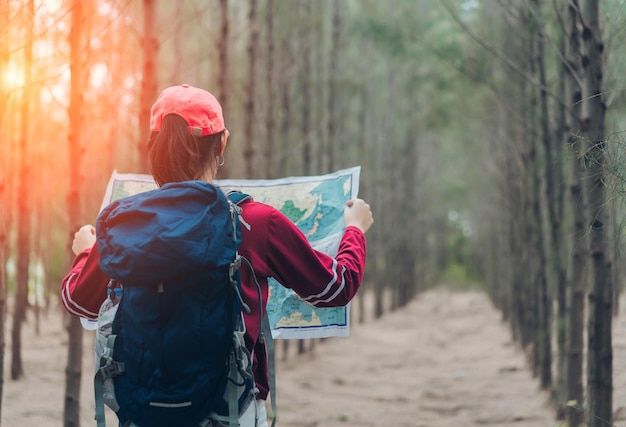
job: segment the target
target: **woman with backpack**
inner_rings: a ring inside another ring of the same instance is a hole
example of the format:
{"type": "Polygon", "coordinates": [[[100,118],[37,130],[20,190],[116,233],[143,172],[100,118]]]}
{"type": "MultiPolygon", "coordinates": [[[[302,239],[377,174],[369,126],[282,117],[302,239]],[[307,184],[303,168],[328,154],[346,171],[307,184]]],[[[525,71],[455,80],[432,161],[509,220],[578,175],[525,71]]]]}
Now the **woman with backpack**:
{"type": "MultiPolygon", "coordinates": [[[[244,315],[246,348],[253,356],[253,374],[258,392],[255,403],[238,419],[241,426],[267,426],[265,403],[270,390],[266,347],[262,338],[260,319],[268,299],[268,278],[273,278],[285,286],[289,286],[301,297],[317,307],[335,307],[347,305],[361,285],[366,259],[366,233],[374,221],[369,205],[359,198],[348,202],[344,210],[345,229],[336,256],[332,257],[313,249],[301,231],[282,213],[268,205],[251,200],[241,202],[241,243],[238,253],[251,264],[254,275],[246,268],[240,268],[243,301],[250,309],[244,315]],[[259,288],[262,303],[259,307],[259,288]]],[[[151,173],[159,187],[169,183],[192,181],[212,182],[224,160],[229,133],[225,126],[220,104],[209,92],[187,85],[166,88],[152,107],[150,124],[149,159],[151,173]]],[[[87,225],[76,232],[72,248],[76,255],[71,270],[63,280],[61,290],[61,301],[69,314],[95,320],[100,307],[107,297],[108,278],[99,267],[100,258],[94,227],[87,225]]]]}

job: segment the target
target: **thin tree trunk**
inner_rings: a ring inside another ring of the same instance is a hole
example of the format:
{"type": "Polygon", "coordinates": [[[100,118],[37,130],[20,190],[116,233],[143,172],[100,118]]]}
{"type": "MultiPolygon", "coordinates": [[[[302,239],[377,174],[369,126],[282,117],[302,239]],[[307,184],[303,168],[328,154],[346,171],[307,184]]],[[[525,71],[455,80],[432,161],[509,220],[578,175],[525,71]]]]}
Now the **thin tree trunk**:
{"type": "MultiPolygon", "coordinates": [[[[382,246],[383,255],[386,259],[384,271],[384,277],[388,279],[382,282],[381,286],[386,286],[390,292],[390,311],[398,307],[398,275],[401,274],[400,269],[396,267],[399,235],[394,231],[396,225],[393,216],[387,216],[386,222],[381,229],[389,231],[383,235],[379,235],[383,240],[379,242],[382,246]]],[[[397,141],[395,121],[398,106],[397,99],[398,78],[395,64],[389,63],[387,67],[387,88],[388,92],[383,99],[387,107],[383,125],[383,134],[389,137],[389,141],[397,141]]],[[[397,151],[394,143],[384,148],[381,163],[381,170],[389,171],[382,186],[382,197],[378,198],[382,206],[392,206],[396,195],[383,189],[390,188],[400,179],[399,175],[400,171],[395,166],[399,164],[397,151]]],[[[335,146],[337,138],[330,143],[335,146]]]]}
{"type": "Polygon", "coordinates": [[[229,73],[228,48],[229,31],[228,6],[228,0],[219,0],[220,8],[220,33],[217,41],[218,59],[218,99],[222,108],[224,116],[227,117],[229,101],[228,92],[228,77],[229,73]]]}
{"type": "MultiPolygon", "coordinates": [[[[299,38],[301,42],[299,51],[299,55],[302,59],[302,65],[299,71],[300,82],[299,87],[301,91],[302,100],[301,107],[301,115],[302,165],[302,173],[305,175],[310,175],[312,170],[311,159],[310,123],[311,109],[311,90],[310,85],[311,71],[311,27],[310,23],[311,15],[311,3],[307,0],[299,1],[299,11],[300,31],[299,38]]],[[[306,352],[304,340],[298,340],[298,354],[306,352]]]]}
{"type": "Polygon", "coordinates": [[[280,107],[282,114],[280,123],[281,145],[281,153],[280,160],[278,164],[278,176],[285,176],[289,168],[289,164],[291,140],[291,123],[293,119],[293,112],[291,94],[291,73],[289,70],[293,61],[291,42],[289,35],[286,35],[282,40],[282,47],[283,45],[282,56],[283,68],[287,70],[286,72],[281,74],[281,80],[279,84],[281,104],[280,107]]]}
{"type": "MultiPolygon", "coordinates": [[[[525,341],[523,332],[524,328],[525,315],[523,307],[523,276],[526,265],[525,264],[526,260],[521,256],[521,226],[509,214],[508,223],[508,228],[510,237],[509,242],[509,252],[514,258],[520,260],[512,264],[512,284],[509,298],[512,329],[514,339],[524,347],[525,341]]],[[[510,212],[523,212],[523,206],[520,184],[509,171],[508,178],[510,193],[510,212]]]]}
{"type": "Polygon", "coordinates": [[[581,0],[581,16],[583,46],[582,67],[583,77],[582,134],[589,146],[588,156],[589,160],[586,179],[589,208],[590,251],[591,269],[593,278],[588,298],[589,307],[588,328],[587,388],[588,404],[587,427],[600,427],[612,422],[613,382],[612,319],[613,287],[611,269],[609,226],[610,222],[604,170],[607,142],[605,138],[605,113],[606,109],[602,88],[604,65],[602,53],[604,48],[599,21],[599,1],[581,0]]]}
{"type": "MultiPolygon", "coordinates": [[[[68,241],[68,250],[71,246],[71,240],[73,232],[79,229],[82,216],[81,198],[83,178],[81,172],[83,160],[83,149],[81,132],[83,103],[82,90],[83,74],[84,30],[83,26],[85,18],[82,2],[76,2],[72,10],[70,36],[70,68],[71,72],[69,116],[69,135],[68,139],[70,188],[68,199],[68,208],[70,228],[70,235],[68,241]]],[[[80,387],[82,372],[82,352],[83,334],[79,319],[75,317],[66,316],[69,341],[66,374],[64,409],[64,426],[69,427],[80,427],[80,387]]]]}
{"type": "Polygon", "coordinates": [[[328,101],[328,146],[327,150],[329,170],[334,170],[335,166],[335,156],[339,151],[337,148],[337,133],[335,125],[338,121],[338,103],[339,99],[338,92],[340,45],[340,41],[342,25],[341,6],[341,0],[333,0],[332,37],[330,52],[330,58],[328,101]]]}
{"type": "MultiPolygon", "coordinates": [[[[228,0],[219,0],[220,18],[220,29],[219,36],[217,40],[217,45],[218,59],[217,70],[218,100],[222,108],[223,115],[228,125],[228,121],[230,116],[229,82],[228,78],[229,74],[229,57],[228,53],[229,39],[229,4],[228,0]]],[[[222,178],[228,177],[230,168],[228,161],[220,169],[220,174],[222,178]]]]}
{"type": "Polygon", "coordinates": [[[588,243],[585,227],[586,221],[586,199],[582,180],[585,172],[583,162],[581,140],[573,135],[580,127],[580,103],[582,96],[579,84],[579,75],[580,35],[578,27],[578,0],[571,0],[567,5],[565,17],[567,36],[565,58],[567,62],[566,85],[566,104],[572,106],[568,120],[568,144],[572,153],[569,198],[572,220],[570,234],[573,240],[569,260],[570,269],[569,280],[569,309],[567,325],[567,401],[572,402],[566,409],[566,420],[570,427],[579,427],[583,421],[582,411],[583,403],[583,384],[582,379],[584,315],[585,309],[584,298],[586,290],[588,261],[587,257],[588,243]]]}
{"type": "Polygon", "coordinates": [[[417,214],[414,208],[416,198],[418,165],[418,144],[414,136],[419,134],[417,123],[421,122],[415,117],[405,136],[404,146],[401,152],[402,159],[398,159],[402,169],[402,177],[397,182],[402,183],[401,193],[406,199],[406,206],[401,211],[398,223],[403,225],[404,231],[399,233],[400,238],[399,255],[396,261],[400,263],[395,268],[403,272],[398,276],[399,290],[398,305],[403,308],[414,296],[416,288],[415,265],[416,260],[415,247],[413,243],[416,239],[418,225],[415,219],[417,214]]]}
{"type": "MultiPolygon", "coordinates": [[[[33,204],[33,208],[35,220],[33,225],[32,234],[37,237],[33,242],[31,251],[35,256],[34,263],[36,265],[43,261],[43,250],[42,246],[44,234],[43,204],[41,200],[41,194],[37,194],[33,204]]],[[[36,336],[39,336],[41,331],[41,304],[39,295],[43,293],[43,286],[45,286],[36,268],[34,276],[29,279],[33,286],[32,293],[32,297],[33,301],[32,308],[34,312],[34,331],[36,336]]],[[[45,182],[42,178],[43,167],[37,171],[37,173],[32,176],[40,182],[45,182]]],[[[36,161],[36,164],[43,164],[45,163],[36,161]]],[[[36,154],[32,157],[37,159],[36,154]]]]}
{"type": "Polygon", "coordinates": [[[267,0],[266,9],[266,46],[267,50],[266,54],[267,66],[266,84],[267,88],[266,130],[265,153],[265,178],[273,178],[275,173],[274,156],[274,147],[275,129],[276,125],[275,120],[275,102],[276,92],[274,86],[274,67],[275,59],[274,26],[274,0],[267,0]]]}
{"type": "MultiPolygon", "coordinates": [[[[533,0],[533,6],[534,10],[533,19],[536,30],[531,36],[533,38],[535,61],[535,71],[541,86],[538,97],[540,138],[541,146],[539,146],[537,138],[533,138],[533,143],[537,144],[537,152],[542,146],[545,157],[546,166],[543,173],[539,169],[539,162],[534,173],[535,179],[535,219],[537,226],[537,255],[539,262],[538,300],[539,320],[537,341],[539,349],[539,375],[541,388],[547,390],[552,386],[552,335],[551,331],[552,309],[552,300],[549,290],[547,267],[548,259],[543,223],[543,212],[547,211],[550,216],[550,198],[554,190],[554,185],[552,177],[552,164],[549,127],[550,117],[548,109],[546,89],[547,85],[546,78],[544,44],[545,44],[543,23],[541,19],[541,11],[539,1],[533,0]],[[546,193],[542,193],[540,175],[545,176],[546,188],[546,193]]],[[[554,223],[550,222],[547,227],[554,223]]]]}
{"type": "Polygon", "coordinates": [[[257,7],[257,0],[250,0],[248,3],[248,44],[247,48],[248,70],[246,89],[245,112],[245,141],[244,156],[246,164],[245,169],[247,178],[252,178],[256,176],[255,153],[254,145],[255,127],[255,103],[256,83],[257,75],[256,70],[258,38],[257,7]]]}
{"type": "Polygon", "coordinates": [[[315,20],[314,33],[312,45],[314,61],[315,79],[314,88],[315,98],[314,117],[313,121],[312,140],[315,141],[316,152],[314,156],[316,165],[315,169],[318,174],[323,174],[326,170],[325,161],[326,145],[327,147],[325,122],[326,116],[325,110],[327,105],[325,94],[325,78],[327,50],[325,40],[326,36],[325,27],[325,14],[327,2],[312,2],[314,9],[313,15],[315,20]]]}
{"type": "Polygon", "coordinates": [[[30,87],[32,71],[33,45],[34,0],[30,0],[27,4],[26,35],[26,42],[24,46],[24,87],[22,94],[20,133],[21,140],[19,145],[20,149],[18,202],[17,269],[17,275],[15,305],[13,314],[12,341],[11,378],[15,380],[23,376],[24,372],[21,351],[21,328],[25,319],[28,302],[28,289],[30,254],[31,222],[31,193],[30,189],[31,167],[31,148],[29,132],[30,122],[30,87]]]}
{"type": "MultiPolygon", "coordinates": [[[[4,366],[5,354],[5,333],[6,317],[7,295],[7,275],[6,264],[9,246],[8,235],[9,224],[5,217],[0,216],[0,366],[4,366]]],[[[6,180],[0,179],[0,202],[3,206],[7,206],[6,189],[6,180]]],[[[2,418],[2,405],[4,393],[4,368],[0,372],[0,425],[2,418]]],[[[6,177],[0,173],[1,178],[6,177]]],[[[6,165],[0,164],[1,167],[6,165]]]]}
{"type": "MultiPolygon", "coordinates": [[[[557,419],[565,419],[565,406],[561,403],[567,401],[567,343],[566,339],[567,307],[566,246],[565,236],[561,225],[564,221],[564,190],[567,184],[561,160],[565,144],[561,143],[566,140],[565,130],[567,126],[566,121],[566,112],[564,106],[558,106],[557,119],[557,125],[549,148],[545,148],[551,155],[551,161],[547,161],[546,167],[551,169],[546,174],[551,177],[552,185],[548,183],[546,191],[549,205],[549,217],[554,269],[555,295],[557,305],[555,322],[556,328],[556,377],[554,395],[557,419]]],[[[559,66],[558,89],[558,96],[562,99],[566,99],[565,85],[566,73],[566,67],[564,63],[559,66]]],[[[565,54],[565,35],[561,35],[559,42],[560,51],[565,54]]]]}
{"type": "MultiPolygon", "coordinates": [[[[512,141],[522,141],[521,151],[522,171],[522,190],[520,194],[523,218],[521,228],[523,237],[520,241],[522,257],[521,261],[525,272],[522,278],[520,309],[522,322],[522,347],[526,351],[534,375],[538,375],[538,340],[539,310],[538,285],[545,276],[541,271],[543,261],[540,256],[535,256],[538,246],[540,226],[537,222],[538,201],[536,195],[540,193],[536,189],[538,183],[534,181],[536,177],[536,151],[534,142],[535,136],[533,115],[536,108],[536,99],[533,88],[525,81],[519,81],[519,98],[523,113],[523,119],[519,129],[516,124],[514,129],[518,132],[512,141]]],[[[525,41],[521,49],[518,60],[527,72],[533,72],[530,68],[532,62],[528,56],[533,45],[525,41]]]]}
{"type": "Polygon", "coordinates": [[[156,0],[143,0],[143,33],[142,44],[143,60],[140,101],[139,110],[139,127],[140,131],[137,152],[139,157],[138,162],[140,172],[148,173],[149,169],[148,164],[148,148],[147,144],[150,133],[150,110],[158,94],[158,86],[156,70],[156,59],[158,56],[159,45],[155,32],[156,8],[156,0]]]}
{"type": "MultiPolygon", "coordinates": [[[[4,366],[5,352],[5,335],[7,296],[7,274],[6,263],[8,255],[9,245],[9,239],[8,232],[10,224],[5,215],[0,215],[0,366],[4,366]]],[[[6,164],[0,161],[0,168],[3,172],[0,172],[0,203],[4,206],[8,205],[8,201],[6,188],[8,184],[6,164]]],[[[2,408],[4,385],[4,368],[0,372],[0,425],[1,423],[2,408]]],[[[2,16],[2,10],[0,5],[0,16],[2,16]]],[[[0,41],[0,49],[2,49],[1,43],[0,41]]]]}
{"type": "MultiPolygon", "coordinates": [[[[283,139],[282,144],[286,151],[290,141],[289,137],[290,135],[290,126],[291,114],[290,85],[287,83],[282,86],[281,93],[281,106],[282,110],[281,131],[283,139]]],[[[288,169],[288,162],[289,154],[281,154],[280,161],[278,167],[278,172],[279,176],[285,176],[288,169]]]]}
{"type": "MultiPolygon", "coordinates": [[[[358,137],[359,151],[362,157],[360,164],[365,165],[369,164],[366,158],[368,148],[368,134],[373,130],[368,127],[367,119],[369,106],[368,102],[369,92],[366,85],[361,92],[360,98],[358,118],[358,137]]],[[[357,293],[359,312],[358,323],[365,323],[365,304],[366,292],[361,290],[357,293]]],[[[367,72],[367,62],[370,55],[363,55],[362,60],[358,64],[360,75],[365,76],[367,72]]],[[[368,200],[365,190],[369,187],[363,181],[360,186],[360,197],[368,200]]],[[[323,166],[323,151],[320,148],[318,158],[320,173],[323,166]]],[[[323,146],[322,141],[318,141],[319,145],[323,146]]],[[[323,105],[320,101],[317,105],[323,105]]]]}
{"type": "Polygon", "coordinates": [[[302,116],[301,129],[303,174],[310,175],[312,171],[311,128],[311,76],[312,72],[311,61],[311,57],[312,31],[310,22],[311,16],[311,1],[305,0],[300,2],[301,42],[300,55],[302,59],[302,67],[299,74],[301,82],[300,84],[302,99],[301,110],[302,116]]]}
{"type": "MultiPolygon", "coordinates": [[[[393,286],[393,279],[392,275],[395,271],[395,260],[391,251],[393,243],[389,238],[390,231],[393,227],[393,215],[382,215],[377,226],[373,228],[368,238],[375,250],[373,254],[368,254],[368,258],[373,260],[376,274],[373,281],[374,289],[374,318],[379,318],[384,314],[387,304],[387,297],[386,288],[393,286]]],[[[374,188],[375,194],[372,195],[372,199],[377,201],[376,206],[389,206],[393,203],[390,192],[385,190],[391,186],[394,178],[391,173],[394,169],[392,163],[392,148],[387,146],[383,147],[377,146],[377,152],[374,158],[373,169],[391,171],[381,176],[379,184],[374,188]]],[[[391,130],[393,127],[395,99],[395,86],[394,71],[390,64],[386,64],[385,73],[387,91],[380,101],[384,104],[383,112],[380,118],[379,125],[375,130],[376,134],[373,139],[378,140],[389,137],[388,141],[394,141],[391,130]]],[[[333,145],[334,140],[330,138],[329,143],[333,145]]],[[[329,121],[336,120],[331,115],[329,121]]],[[[328,97],[332,97],[331,92],[328,97]]]]}
{"type": "MultiPolygon", "coordinates": [[[[10,209],[4,209],[0,217],[0,366],[5,367],[5,336],[7,301],[7,283],[8,277],[6,268],[9,249],[9,231],[11,224],[11,218],[10,209]]],[[[12,140],[5,132],[5,114],[0,114],[0,137],[4,142],[0,147],[0,206],[10,206],[9,187],[12,181],[9,157],[13,147],[12,140]]],[[[0,37],[0,64],[7,64],[9,59],[9,48],[6,37],[0,37]]],[[[0,28],[5,28],[9,20],[10,8],[7,2],[0,2],[0,28]]],[[[8,96],[4,87],[0,84],[0,111],[5,111],[8,104],[8,96]]],[[[0,424],[2,419],[2,405],[4,393],[4,369],[0,369],[0,424]]]]}

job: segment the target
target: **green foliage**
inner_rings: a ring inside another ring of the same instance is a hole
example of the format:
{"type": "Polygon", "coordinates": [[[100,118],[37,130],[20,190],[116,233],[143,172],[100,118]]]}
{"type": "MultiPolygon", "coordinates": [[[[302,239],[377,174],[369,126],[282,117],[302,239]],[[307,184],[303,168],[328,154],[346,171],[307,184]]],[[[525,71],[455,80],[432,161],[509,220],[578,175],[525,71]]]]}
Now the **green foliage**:
{"type": "Polygon", "coordinates": [[[577,408],[578,406],[578,401],[576,400],[570,400],[566,402],[566,406],[574,408],[577,408]]]}
{"type": "Polygon", "coordinates": [[[486,286],[477,280],[477,273],[473,267],[454,262],[447,265],[447,267],[441,276],[441,281],[451,288],[457,290],[480,289],[484,289],[486,286]]]}
{"type": "Polygon", "coordinates": [[[349,421],[349,417],[346,415],[342,414],[337,417],[337,420],[340,422],[347,422],[349,421]]]}

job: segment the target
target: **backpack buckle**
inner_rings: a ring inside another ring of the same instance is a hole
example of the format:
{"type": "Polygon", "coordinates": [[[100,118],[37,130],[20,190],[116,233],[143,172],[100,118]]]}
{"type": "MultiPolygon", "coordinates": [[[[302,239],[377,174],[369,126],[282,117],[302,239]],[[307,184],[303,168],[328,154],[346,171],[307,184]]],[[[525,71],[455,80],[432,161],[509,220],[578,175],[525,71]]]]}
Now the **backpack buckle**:
{"type": "Polygon", "coordinates": [[[121,374],[124,372],[124,364],[116,361],[110,358],[108,358],[105,364],[99,368],[99,372],[103,378],[112,378],[121,374]]]}
{"type": "Polygon", "coordinates": [[[238,271],[241,265],[241,258],[238,254],[233,261],[229,265],[229,277],[232,281],[232,279],[236,271],[238,271]]]}

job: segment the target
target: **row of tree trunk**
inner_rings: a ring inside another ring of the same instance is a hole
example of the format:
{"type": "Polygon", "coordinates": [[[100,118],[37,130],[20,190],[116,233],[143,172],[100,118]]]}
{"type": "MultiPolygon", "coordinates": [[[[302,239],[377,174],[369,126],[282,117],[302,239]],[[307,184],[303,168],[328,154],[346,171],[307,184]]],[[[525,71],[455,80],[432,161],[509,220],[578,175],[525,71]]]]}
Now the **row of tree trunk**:
{"type": "Polygon", "coordinates": [[[606,426],[612,419],[613,386],[611,329],[616,278],[611,270],[619,235],[611,224],[617,211],[610,201],[610,177],[606,165],[610,152],[610,139],[605,135],[604,46],[599,19],[599,1],[573,0],[554,10],[535,0],[503,6],[501,18],[512,35],[503,39],[502,52],[510,52],[498,58],[507,75],[506,91],[498,91],[498,107],[506,107],[497,115],[499,122],[494,124],[499,140],[494,140],[493,151],[498,153],[498,171],[505,179],[494,196],[502,208],[485,232],[489,237],[482,243],[490,247],[486,269],[490,270],[492,297],[510,323],[514,337],[527,352],[530,362],[542,388],[552,390],[558,417],[566,419],[569,426],[606,426]]]}

